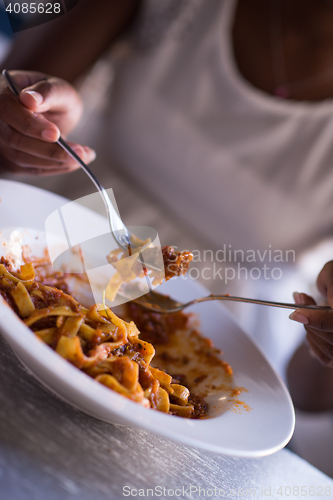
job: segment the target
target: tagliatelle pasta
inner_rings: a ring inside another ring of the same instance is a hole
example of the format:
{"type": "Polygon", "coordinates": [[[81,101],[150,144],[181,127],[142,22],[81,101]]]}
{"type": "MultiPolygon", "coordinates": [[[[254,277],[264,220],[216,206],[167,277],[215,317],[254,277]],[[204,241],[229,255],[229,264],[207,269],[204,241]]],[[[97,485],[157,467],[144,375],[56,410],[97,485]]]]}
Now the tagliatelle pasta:
{"type": "Polygon", "coordinates": [[[207,406],[191,401],[190,391],[165,372],[150,365],[156,351],[152,344],[139,338],[139,331],[133,321],[127,322],[119,318],[109,309],[96,304],[89,308],[85,308],[69,295],[58,289],[36,282],[32,263],[23,265],[18,272],[13,273],[9,263],[2,258],[0,265],[0,291],[1,295],[39,339],[47,344],[65,359],[105,386],[130,399],[146,407],[188,418],[198,418],[207,414],[207,406]]]}
{"type": "Polygon", "coordinates": [[[143,277],[145,274],[149,276],[154,286],[158,286],[165,278],[165,281],[185,273],[188,269],[189,265],[193,258],[193,254],[189,251],[177,252],[172,246],[154,247],[151,243],[150,239],[143,241],[132,235],[131,240],[133,244],[129,252],[118,249],[111,251],[107,258],[108,262],[115,267],[116,271],[107,285],[105,294],[106,298],[112,302],[115,298],[120,288],[124,283],[128,283],[138,277],[143,277]],[[152,270],[149,264],[154,266],[156,270],[152,270]],[[139,256],[143,257],[143,262],[140,262],[139,256]],[[148,268],[143,265],[148,263],[148,268]],[[160,255],[163,262],[160,262],[160,255]]]}

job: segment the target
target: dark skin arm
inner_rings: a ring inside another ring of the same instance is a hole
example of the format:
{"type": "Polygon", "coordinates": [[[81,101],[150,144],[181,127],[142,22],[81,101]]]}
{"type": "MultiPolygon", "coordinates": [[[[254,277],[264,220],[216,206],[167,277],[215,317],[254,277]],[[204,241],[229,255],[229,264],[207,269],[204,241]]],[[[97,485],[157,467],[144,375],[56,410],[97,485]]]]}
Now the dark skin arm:
{"type": "Polygon", "coordinates": [[[295,406],[301,410],[311,412],[318,412],[332,410],[333,406],[333,369],[323,365],[315,358],[310,353],[309,346],[304,342],[295,353],[290,362],[287,373],[289,390],[295,406]]]}
{"type": "MultiPolygon", "coordinates": [[[[303,343],[296,352],[290,362],[287,373],[290,392],[296,407],[304,411],[324,411],[333,409],[333,311],[323,311],[307,310],[301,308],[290,314],[290,318],[305,325],[307,344],[303,343]]],[[[326,299],[331,308],[333,307],[333,260],[324,266],[317,279],[317,288],[326,299]]],[[[310,295],[295,293],[294,297],[297,304],[316,304],[310,295]]]]}
{"type": "MultiPolygon", "coordinates": [[[[0,164],[2,169],[20,174],[49,175],[69,172],[79,167],[77,163],[55,143],[61,134],[66,135],[74,128],[81,116],[82,106],[79,96],[70,83],[74,81],[88,69],[106,49],[130,24],[140,4],[140,0],[80,0],[79,4],[65,15],[46,24],[28,29],[18,35],[11,51],[3,65],[11,74],[23,90],[20,94],[20,103],[8,90],[4,79],[0,76],[0,164]]],[[[88,164],[95,159],[95,153],[89,147],[71,144],[76,153],[88,164]]]]}
{"type": "Polygon", "coordinates": [[[141,0],[80,0],[77,6],[65,15],[45,24],[24,31],[18,35],[12,49],[2,66],[7,69],[17,69],[42,72],[73,82],[93,64],[96,60],[129,25],[137,12],[141,0]]]}

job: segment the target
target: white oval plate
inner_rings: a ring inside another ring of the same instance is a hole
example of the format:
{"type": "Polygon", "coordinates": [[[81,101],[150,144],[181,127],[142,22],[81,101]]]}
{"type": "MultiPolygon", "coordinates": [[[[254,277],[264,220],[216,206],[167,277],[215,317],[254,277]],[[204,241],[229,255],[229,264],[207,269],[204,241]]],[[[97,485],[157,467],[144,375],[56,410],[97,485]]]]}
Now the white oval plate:
{"type": "MultiPolygon", "coordinates": [[[[242,394],[241,398],[252,410],[236,413],[230,410],[216,417],[205,420],[192,420],[168,415],[144,408],[101,385],[66,361],[39,340],[19,319],[5,302],[0,300],[0,328],[4,337],[21,360],[44,385],[74,406],[86,413],[107,422],[142,428],[182,443],[221,454],[243,457],[257,457],[272,454],[286,445],[291,438],[294,428],[294,409],[286,387],[257,347],[239,327],[227,309],[221,303],[213,302],[200,304],[190,309],[199,314],[203,334],[213,340],[215,346],[223,350],[225,360],[231,364],[234,372],[235,385],[245,387],[248,392],[242,394]]],[[[15,228],[19,229],[26,228],[31,229],[31,246],[40,247],[43,238],[36,239],[34,235],[44,232],[45,220],[52,212],[69,201],[49,192],[20,183],[1,180],[0,185],[0,231],[5,235],[15,228]]],[[[185,301],[207,294],[207,289],[193,281],[178,278],[162,285],[160,289],[179,300],[185,301]]],[[[96,213],[96,218],[102,217],[96,213]]]]}

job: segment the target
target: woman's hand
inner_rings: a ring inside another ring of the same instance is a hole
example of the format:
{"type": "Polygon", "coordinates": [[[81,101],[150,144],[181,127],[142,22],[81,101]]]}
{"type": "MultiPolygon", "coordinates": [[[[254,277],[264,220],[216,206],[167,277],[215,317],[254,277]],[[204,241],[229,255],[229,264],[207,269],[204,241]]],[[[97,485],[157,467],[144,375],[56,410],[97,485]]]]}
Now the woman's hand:
{"type": "MultiPolygon", "coordinates": [[[[288,317],[293,320],[304,324],[307,334],[307,341],[314,356],[318,358],[321,363],[329,367],[333,367],[333,311],[318,311],[299,308],[288,317]]],[[[317,281],[317,286],[322,295],[326,298],[330,307],[333,308],[333,261],[326,263],[319,275],[317,281]]],[[[295,304],[315,304],[313,298],[305,294],[294,293],[295,304]]]]}
{"type": "MultiPolygon", "coordinates": [[[[69,172],[80,167],[56,142],[61,134],[66,135],[74,128],[81,116],[82,108],[80,97],[74,88],[64,80],[51,77],[41,73],[29,71],[11,71],[10,74],[22,89],[18,100],[9,90],[3,77],[0,78],[0,167],[18,174],[51,175],[69,172]]],[[[77,144],[69,143],[82,160],[89,163],[95,159],[96,155],[92,149],[77,144]]]]}

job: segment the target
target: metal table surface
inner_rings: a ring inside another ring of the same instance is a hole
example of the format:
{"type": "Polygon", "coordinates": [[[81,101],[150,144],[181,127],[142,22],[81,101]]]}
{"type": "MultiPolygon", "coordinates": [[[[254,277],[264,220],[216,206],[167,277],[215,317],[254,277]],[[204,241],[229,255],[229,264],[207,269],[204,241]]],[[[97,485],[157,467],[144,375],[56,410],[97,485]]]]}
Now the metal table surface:
{"type": "Polygon", "coordinates": [[[161,498],[219,498],[223,497],[260,499],[265,498],[333,498],[333,481],[288,450],[283,450],[272,456],[256,459],[245,459],[222,456],[178,444],[144,431],[104,423],[86,415],[63,402],[50,393],[26,371],[4,340],[0,337],[0,500],[105,500],[137,496],[161,498]]]}

